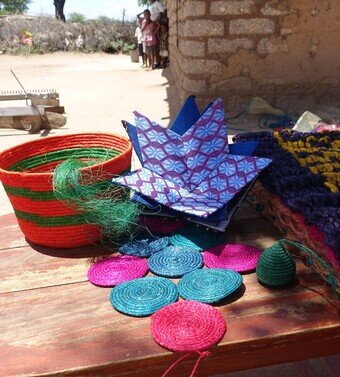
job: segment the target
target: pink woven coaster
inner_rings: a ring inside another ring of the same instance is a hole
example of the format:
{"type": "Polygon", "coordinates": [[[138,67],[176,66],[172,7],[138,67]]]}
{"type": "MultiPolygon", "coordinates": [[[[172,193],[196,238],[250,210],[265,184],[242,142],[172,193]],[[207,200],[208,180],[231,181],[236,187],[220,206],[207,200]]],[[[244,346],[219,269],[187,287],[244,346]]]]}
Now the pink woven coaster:
{"type": "Polygon", "coordinates": [[[150,229],[152,232],[164,234],[170,234],[186,226],[186,222],[185,221],[177,220],[170,218],[154,216],[144,216],[140,218],[140,224],[150,229]]]}
{"type": "Polygon", "coordinates": [[[87,275],[90,282],[95,285],[105,287],[114,286],[127,281],[143,277],[148,271],[147,259],[124,255],[122,256],[114,256],[98,262],[92,265],[88,271],[87,275]]]}
{"type": "Polygon", "coordinates": [[[184,352],[200,351],[205,350],[218,343],[223,337],[226,331],[227,326],[224,318],[219,310],[209,305],[193,301],[180,301],[169,305],[155,312],[151,317],[151,330],[154,340],[160,345],[165,348],[173,351],[184,352]]]}
{"type": "Polygon", "coordinates": [[[219,245],[210,249],[206,250],[203,254],[204,263],[207,267],[212,268],[219,268],[228,269],[243,273],[248,272],[255,270],[258,260],[262,252],[261,249],[251,246],[243,244],[226,244],[222,245],[219,245]]]}

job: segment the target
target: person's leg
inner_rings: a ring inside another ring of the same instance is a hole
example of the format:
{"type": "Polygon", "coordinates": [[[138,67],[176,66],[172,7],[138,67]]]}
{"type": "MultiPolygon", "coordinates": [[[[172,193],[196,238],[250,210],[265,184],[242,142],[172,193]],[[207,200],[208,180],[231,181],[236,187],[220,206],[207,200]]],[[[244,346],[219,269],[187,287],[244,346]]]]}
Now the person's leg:
{"type": "Polygon", "coordinates": [[[150,68],[153,69],[154,69],[154,56],[153,52],[149,55],[150,57],[150,68]]]}
{"type": "Polygon", "coordinates": [[[161,57],[162,61],[161,59],[161,63],[160,68],[165,68],[166,66],[166,58],[165,57],[161,57]]]}
{"type": "Polygon", "coordinates": [[[168,52],[167,50],[163,50],[161,53],[161,57],[162,59],[161,64],[161,68],[165,68],[167,66],[168,56],[168,52]]]}
{"type": "Polygon", "coordinates": [[[144,60],[143,46],[141,42],[139,45],[138,43],[138,47],[139,57],[143,58],[142,59],[142,67],[143,67],[145,63],[144,60]]]}
{"type": "Polygon", "coordinates": [[[145,44],[143,42],[143,54],[145,65],[146,68],[148,65],[148,55],[147,53],[145,44]]]}
{"type": "Polygon", "coordinates": [[[155,68],[159,68],[160,66],[161,60],[160,51],[160,47],[159,38],[157,43],[154,47],[154,62],[155,68]]]}
{"type": "Polygon", "coordinates": [[[153,47],[153,68],[158,68],[160,67],[160,63],[158,63],[159,50],[159,46],[155,45],[153,47]]]}

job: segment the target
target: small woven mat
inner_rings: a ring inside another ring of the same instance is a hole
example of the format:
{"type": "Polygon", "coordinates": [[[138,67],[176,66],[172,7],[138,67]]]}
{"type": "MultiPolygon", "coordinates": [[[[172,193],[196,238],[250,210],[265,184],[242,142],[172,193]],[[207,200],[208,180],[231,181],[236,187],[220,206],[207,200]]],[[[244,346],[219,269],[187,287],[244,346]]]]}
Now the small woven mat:
{"type": "Polygon", "coordinates": [[[153,232],[163,234],[170,234],[186,226],[186,222],[180,220],[163,217],[155,216],[144,216],[140,218],[140,224],[148,228],[153,232]]]}
{"type": "Polygon", "coordinates": [[[119,285],[111,290],[110,300],[114,308],[118,311],[128,315],[140,317],[150,315],[159,309],[178,300],[178,290],[176,285],[168,279],[159,277],[146,277],[127,282],[119,285]]]}
{"type": "Polygon", "coordinates": [[[158,252],[162,250],[169,245],[169,238],[167,237],[155,238],[157,239],[149,238],[139,239],[129,242],[125,244],[119,248],[119,252],[123,254],[136,256],[148,258],[153,254],[158,252]]]}
{"type": "Polygon", "coordinates": [[[124,282],[134,279],[143,277],[148,271],[147,261],[143,259],[131,256],[113,256],[93,264],[89,269],[87,275],[90,282],[95,285],[104,287],[117,285],[124,282]]]}
{"type": "Polygon", "coordinates": [[[248,272],[254,271],[262,251],[258,248],[251,246],[243,244],[223,244],[207,250],[203,253],[204,263],[207,267],[212,268],[221,268],[228,269],[243,273],[248,272]]]}
{"type": "Polygon", "coordinates": [[[173,235],[170,239],[171,244],[175,246],[183,246],[194,249],[199,251],[207,249],[224,242],[223,241],[223,235],[220,233],[215,233],[202,229],[195,227],[186,227],[181,229],[177,234],[173,235]]]}
{"type": "Polygon", "coordinates": [[[218,343],[223,337],[226,331],[227,326],[225,320],[219,310],[209,305],[191,301],[182,301],[169,305],[159,310],[151,316],[151,330],[154,340],[161,346],[172,351],[184,352],[188,352],[205,350],[218,343]]]}
{"type": "Polygon", "coordinates": [[[185,247],[177,247],[171,246],[166,248],[161,252],[152,255],[149,260],[149,269],[154,273],[161,276],[170,277],[180,277],[187,273],[197,269],[201,268],[203,264],[203,260],[202,256],[198,251],[185,247]]]}
{"type": "Polygon", "coordinates": [[[184,299],[197,301],[205,303],[215,303],[227,297],[237,290],[241,285],[243,281],[242,276],[237,272],[231,270],[219,269],[201,269],[199,270],[193,271],[183,276],[178,285],[179,294],[184,299]]]}

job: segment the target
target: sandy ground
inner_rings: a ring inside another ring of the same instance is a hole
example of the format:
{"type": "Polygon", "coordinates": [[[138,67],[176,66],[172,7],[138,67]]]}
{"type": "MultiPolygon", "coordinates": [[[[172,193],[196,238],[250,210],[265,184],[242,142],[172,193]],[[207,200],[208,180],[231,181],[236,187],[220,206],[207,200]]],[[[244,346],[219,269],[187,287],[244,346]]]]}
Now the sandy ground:
{"type": "MultiPolygon", "coordinates": [[[[142,69],[138,63],[131,63],[130,56],[120,55],[57,53],[46,55],[18,56],[0,56],[0,91],[13,90],[19,90],[20,86],[12,75],[10,69],[14,71],[26,89],[54,89],[59,92],[61,102],[67,113],[67,123],[63,128],[51,131],[49,135],[58,135],[85,131],[125,133],[120,121],[123,119],[133,121],[133,110],[138,110],[157,122],[165,125],[169,124],[171,112],[176,112],[180,106],[180,101],[176,90],[170,81],[165,76],[170,76],[170,69],[149,71],[142,69]]],[[[20,143],[43,137],[41,134],[31,135],[24,131],[7,129],[0,129],[0,151],[20,143]]],[[[0,192],[1,214],[12,212],[12,208],[1,186],[0,192]]],[[[18,102],[0,102],[0,107],[11,106],[25,106],[25,101],[18,102]]]]}

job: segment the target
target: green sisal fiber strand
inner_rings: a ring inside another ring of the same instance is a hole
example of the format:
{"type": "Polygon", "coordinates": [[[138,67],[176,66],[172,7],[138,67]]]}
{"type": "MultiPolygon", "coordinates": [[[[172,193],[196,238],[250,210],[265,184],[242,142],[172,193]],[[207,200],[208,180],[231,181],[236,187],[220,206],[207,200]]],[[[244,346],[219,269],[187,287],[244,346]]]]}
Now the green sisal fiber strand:
{"type": "Polygon", "coordinates": [[[117,243],[124,237],[130,237],[137,232],[138,225],[137,218],[140,212],[137,204],[131,202],[127,191],[119,187],[112,185],[110,181],[97,179],[101,177],[91,176],[91,171],[85,173],[81,171],[81,168],[88,167],[94,163],[98,163],[98,159],[90,160],[86,162],[75,159],[69,159],[58,165],[53,174],[53,190],[57,199],[62,201],[82,215],[87,222],[99,225],[101,228],[103,238],[113,243],[117,243]],[[97,182],[92,184],[81,184],[84,180],[87,182],[97,182]]]}

